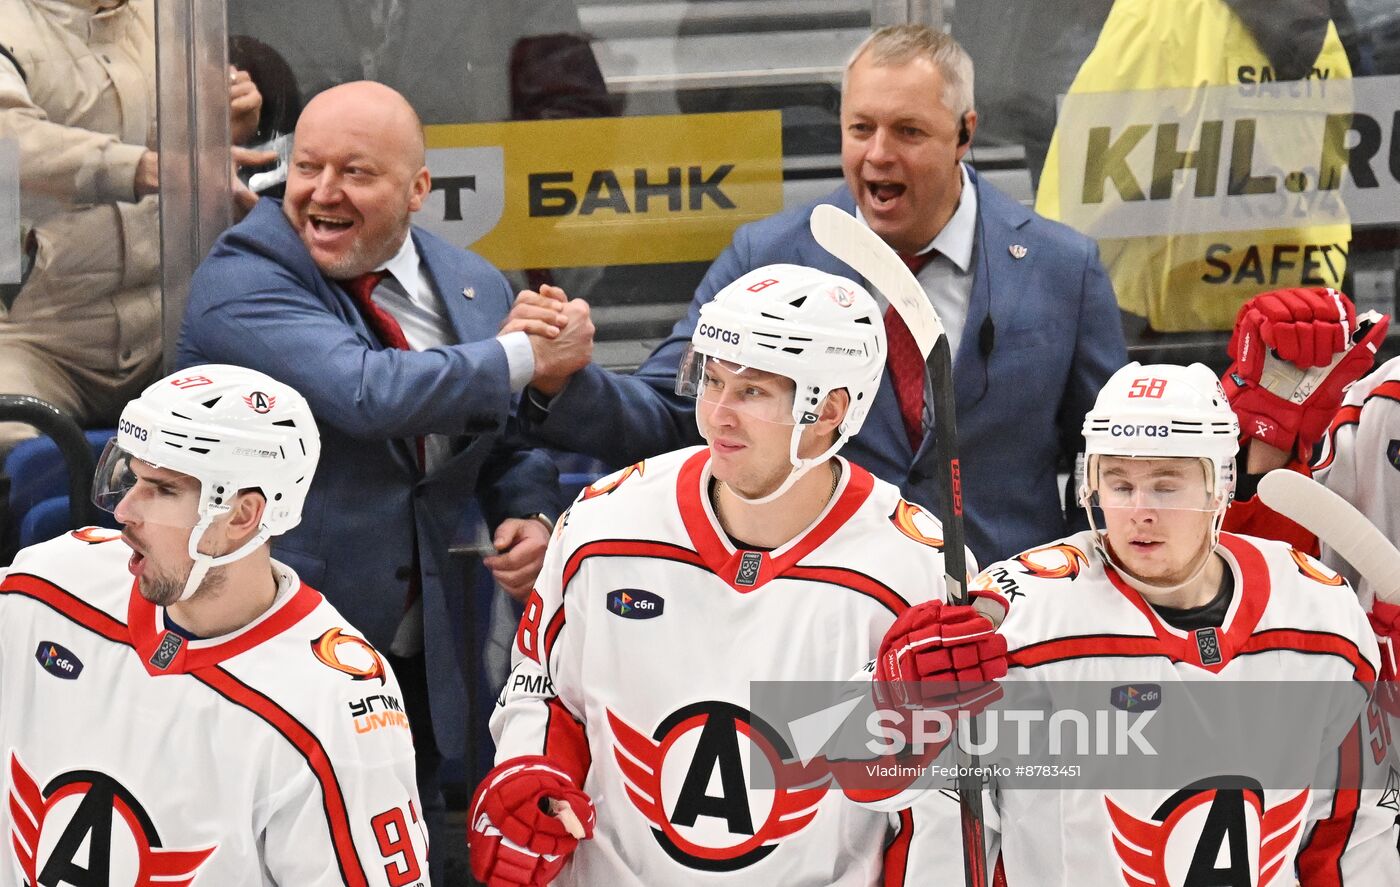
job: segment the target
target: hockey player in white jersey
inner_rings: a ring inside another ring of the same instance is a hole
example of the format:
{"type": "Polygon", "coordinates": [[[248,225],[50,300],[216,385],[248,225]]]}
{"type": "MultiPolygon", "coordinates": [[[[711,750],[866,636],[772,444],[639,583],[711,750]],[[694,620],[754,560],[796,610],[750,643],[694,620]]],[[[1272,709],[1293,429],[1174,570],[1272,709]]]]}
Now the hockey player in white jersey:
{"type": "MultiPolygon", "coordinates": [[[[1312,476],[1348,501],[1360,511],[1396,545],[1400,547],[1400,358],[1392,358],[1352,385],[1347,391],[1340,409],[1333,419],[1311,465],[1312,476]]],[[[1375,596],[1367,583],[1331,552],[1324,541],[1322,545],[1322,559],[1355,581],[1364,606],[1371,607],[1375,596]]]]}
{"type": "MultiPolygon", "coordinates": [[[[1282,290],[1260,294],[1241,307],[1230,351],[1236,359],[1224,378],[1233,409],[1240,415],[1246,450],[1246,479],[1252,479],[1282,466],[1309,475],[1351,503],[1395,544],[1400,546],[1400,357],[1368,372],[1389,327],[1389,318],[1371,313],[1358,316],[1349,298],[1339,291],[1320,288],[1313,290],[1282,290]]],[[[1352,581],[1378,632],[1400,637],[1400,606],[1376,601],[1370,585],[1320,539],[1321,559],[1352,581]]],[[[1233,507],[1226,524],[1263,536],[1288,540],[1299,535],[1297,526],[1250,499],[1233,507]]]]}
{"type": "MultiPolygon", "coordinates": [[[[1351,589],[1333,571],[1283,543],[1220,532],[1231,493],[1239,427],[1218,382],[1204,366],[1144,366],[1134,363],[1118,371],[1105,385],[1084,426],[1086,453],[1079,490],[1093,528],[991,566],[973,582],[983,596],[999,597],[1008,609],[998,631],[1008,644],[1006,690],[1014,683],[1102,681],[1157,689],[1159,699],[1176,698],[1221,681],[1309,681],[1356,689],[1358,700],[1373,689],[1378,669],[1377,642],[1351,589]]],[[[1190,885],[1393,885],[1400,882],[1392,814],[1379,806],[1380,791],[1358,791],[1359,779],[1321,783],[1313,773],[1368,773],[1384,753],[1383,727],[1371,720],[1335,722],[1309,711],[1279,746],[1302,760],[1291,789],[1246,788],[1253,773],[1216,772],[1222,750],[1200,749],[1199,772],[1171,787],[1025,789],[995,784],[987,806],[991,828],[1001,833],[997,875],[1009,886],[1186,887],[1190,885]]],[[[955,681],[937,624],[888,636],[901,680],[955,681]]],[[[1273,753],[1260,747],[1261,762],[1273,753]]]]}
{"type": "Polygon", "coordinates": [[[881,316],[871,296],[851,281],[807,268],[776,264],[745,274],[702,308],[677,391],[697,397],[696,421],[708,444],[641,461],[590,486],[560,520],[518,632],[513,670],[492,720],[498,764],[478,788],[468,820],[473,872],[487,885],[588,885],[779,884],[787,886],[903,884],[907,867],[961,884],[956,802],[936,793],[902,812],[876,813],[852,803],[829,781],[792,785],[783,776],[790,751],[781,731],[749,709],[751,681],[844,681],[861,672],[888,627],[910,604],[939,594],[942,560],[940,523],[889,485],[836,454],[861,425],[881,380],[886,344],[881,316]],[[949,841],[922,845],[939,857],[920,860],[909,839],[939,822],[949,841]]]}
{"type": "Polygon", "coordinates": [[[314,590],[269,556],[268,539],[297,525],[319,454],[319,436],[309,408],[296,391],[256,371],[229,366],[193,367],[155,383],[128,405],[96,472],[94,499],[123,525],[122,532],[85,528],[21,551],[0,584],[0,883],[4,887],[269,887],[349,885],[427,885],[426,840],[417,797],[412,746],[396,680],[379,654],[314,590]]]}
{"type": "MultiPolygon", "coordinates": [[[[1400,357],[1370,371],[1378,347],[1385,340],[1390,318],[1369,314],[1359,316],[1345,293],[1319,287],[1311,290],[1291,289],[1262,293],[1241,307],[1230,347],[1235,361],[1224,376],[1226,390],[1241,421],[1244,440],[1242,494],[1227,515],[1226,528],[1286,541],[1320,554],[1323,561],[1352,581],[1386,653],[1400,650],[1400,606],[1376,598],[1370,583],[1322,540],[1263,505],[1253,494],[1254,483],[1271,469],[1286,468],[1312,477],[1352,504],[1394,544],[1400,546],[1400,357]]],[[[1394,657],[1383,655],[1381,698],[1391,713],[1392,732],[1400,723],[1394,657]]],[[[1400,751],[1392,742],[1390,786],[1384,801],[1400,815],[1400,751]]]]}

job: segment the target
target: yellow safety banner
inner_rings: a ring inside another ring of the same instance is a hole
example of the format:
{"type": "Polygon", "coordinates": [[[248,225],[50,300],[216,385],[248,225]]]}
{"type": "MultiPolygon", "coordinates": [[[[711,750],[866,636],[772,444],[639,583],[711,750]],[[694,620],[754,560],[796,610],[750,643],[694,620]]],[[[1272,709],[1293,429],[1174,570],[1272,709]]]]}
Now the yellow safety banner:
{"type": "Polygon", "coordinates": [[[782,155],[780,111],[558,120],[431,126],[425,128],[433,190],[415,222],[457,245],[471,248],[503,270],[626,264],[707,261],[721,253],[738,225],[770,216],[782,208],[782,155]]]}

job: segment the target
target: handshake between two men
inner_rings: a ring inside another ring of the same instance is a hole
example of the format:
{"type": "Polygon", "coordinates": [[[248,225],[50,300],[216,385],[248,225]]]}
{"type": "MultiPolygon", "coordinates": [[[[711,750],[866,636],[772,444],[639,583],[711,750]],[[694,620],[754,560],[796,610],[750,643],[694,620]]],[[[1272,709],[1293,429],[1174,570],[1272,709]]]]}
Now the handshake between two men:
{"type": "Polygon", "coordinates": [[[501,335],[518,331],[528,334],[534,359],[534,371],[529,388],[550,399],[564,389],[571,376],[588,365],[592,358],[595,329],[588,303],[581,298],[569,299],[562,288],[545,284],[538,291],[526,290],[521,292],[500,330],[501,335]]]}

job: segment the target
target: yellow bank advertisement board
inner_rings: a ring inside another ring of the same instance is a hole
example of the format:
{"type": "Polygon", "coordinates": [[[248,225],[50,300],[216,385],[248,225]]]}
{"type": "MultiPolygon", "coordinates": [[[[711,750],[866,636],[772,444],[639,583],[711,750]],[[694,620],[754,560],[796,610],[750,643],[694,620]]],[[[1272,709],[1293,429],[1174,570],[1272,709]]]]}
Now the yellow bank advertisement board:
{"type": "Polygon", "coordinates": [[[414,221],[455,244],[472,248],[503,270],[513,269],[708,261],[722,251],[739,225],[769,216],[782,208],[781,117],[777,110],[711,114],[537,121],[427,126],[428,163],[434,190],[414,221]]]}

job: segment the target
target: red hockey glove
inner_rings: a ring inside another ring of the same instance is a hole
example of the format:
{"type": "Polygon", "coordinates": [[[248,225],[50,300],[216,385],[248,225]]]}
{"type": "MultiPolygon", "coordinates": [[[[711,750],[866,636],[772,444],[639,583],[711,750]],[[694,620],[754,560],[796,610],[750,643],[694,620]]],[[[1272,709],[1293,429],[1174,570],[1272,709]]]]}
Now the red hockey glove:
{"type": "Polygon", "coordinates": [[[959,707],[977,713],[1000,697],[1000,687],[993,682],[1007,674],[1007,645],[1004,637],[996,633],[990,621],[969,606],[951,606],[935,601],[913,607],[900,616],[887,632],[881,644],[876,663],[875,700],[882,706],[941,708],[959,707]]]}
{"type": "Polygon", "coordinates": [[[1381,662],[1377,700],[1388,713],[1395,717],[1400,717],[1400,605],[1390,604],[1376,598],[1368,617],[1378,643],[1381,662]]]}
{"type": "Polygon", "coordinates": [[[1348,297],[1336,290],[1319,288],[1282,290],[1257,296],[1241,307],[1229,351],[1235,360],[1221,381],[1245,435],[1290,452],[1306,456],[1340,406],[1346,388],[1369,370],[1388,328],[1389,318],[1370,312],[1358,318],[1348,297]]]}
{"type": "Polygon", "coordinates": [[[579,841],[569,833],[563,821],[550,812],[554,801],[566,801],[583,828],[585,838],[593,836],[595,814],[591,799],[548,759],[541,757],[516,757],[497,766],[483,780],[472,801],[468,832],[472,876],[488,887],[545,887],[560,871],[579,841]]]}
{"type": "Polygon", "coordinates": [[[1368,617],[1380,648],[1381,660],[1380,681],[1400,681],[1400,621],[1400,605],[1387,603],[1377,598],[1373,603],[1368,617]]]}
{"type": "Polygon", "coordinates": [[[1336,290],[1318,287],[1285,289],[1260,294],[1244,304],[1238,313],[1229,351],[1246,379],[1258,380],[1262,367],[1266,350],[1271,349],[1282,359],[1302,369],[1328,365],[1336,353],[1344,350],[1356,325],[1355,307],[1346,295],[1336,290]]]}

